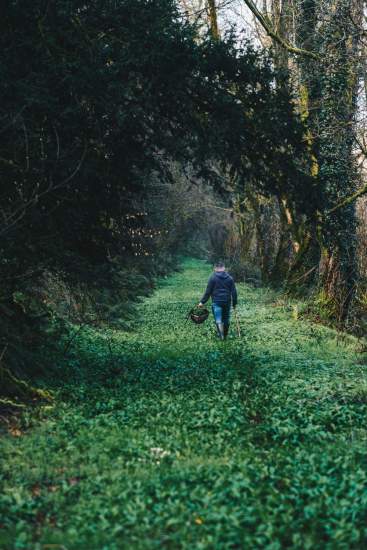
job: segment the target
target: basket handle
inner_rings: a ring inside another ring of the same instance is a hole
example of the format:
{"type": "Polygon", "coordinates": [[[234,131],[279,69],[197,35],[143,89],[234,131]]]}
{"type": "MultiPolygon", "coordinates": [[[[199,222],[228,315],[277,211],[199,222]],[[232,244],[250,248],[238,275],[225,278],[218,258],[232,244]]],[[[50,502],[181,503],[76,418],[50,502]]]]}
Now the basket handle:
{"type": "Polygon", "coordinates": [[[193,306],[188,312],[186,318],[186,323],[190,318],[190,316],[194,308],[193,306]]]}

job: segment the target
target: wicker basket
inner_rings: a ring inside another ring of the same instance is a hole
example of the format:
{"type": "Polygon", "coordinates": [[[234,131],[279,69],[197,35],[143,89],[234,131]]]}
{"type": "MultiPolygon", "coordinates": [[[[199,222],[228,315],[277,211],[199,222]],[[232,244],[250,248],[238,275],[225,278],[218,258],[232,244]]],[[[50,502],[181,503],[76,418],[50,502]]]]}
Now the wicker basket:
{"type": "Polygon", "coordinates": [[[188,316],[189,316],[192,321],[196,324],[200,324],[204,322],[207,319],[209,315],[209,311],[205,308],[200,308],[196,307],[191,309],[188,316]]]}

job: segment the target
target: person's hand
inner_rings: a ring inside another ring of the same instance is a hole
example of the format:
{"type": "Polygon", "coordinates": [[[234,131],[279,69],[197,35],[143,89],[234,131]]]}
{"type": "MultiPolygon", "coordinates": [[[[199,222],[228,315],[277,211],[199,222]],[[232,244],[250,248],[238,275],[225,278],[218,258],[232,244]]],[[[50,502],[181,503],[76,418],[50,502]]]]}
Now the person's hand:
{"type": "Polygon", "coordinates": [[[198,307],[203,307],[203,306],[202,302],[199,302],[198,305],[198,307]]]}

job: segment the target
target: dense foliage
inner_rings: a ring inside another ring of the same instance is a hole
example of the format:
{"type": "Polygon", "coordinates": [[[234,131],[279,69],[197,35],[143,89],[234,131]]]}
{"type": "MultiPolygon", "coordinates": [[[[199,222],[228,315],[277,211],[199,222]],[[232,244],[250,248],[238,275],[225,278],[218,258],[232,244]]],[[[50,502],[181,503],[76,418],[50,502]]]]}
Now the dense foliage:
{"type": "Polygon", "coordinates": [[[187,184],[186,193],[179,198],[175,186],[178,174],[197,187],[210,183],[221,193],[253,182],[265,193],[274,188],[299,187],[303,177],[293,161],[296,155],[302,165],[302,128],[293,115],[291,100],[286,88],[275,88],[271,62],[247,44],[241,45],[231,36],[220,42],[207,37],[198,41],[196,28],[183,20],[173,0],[98,1],[83,4],[77,1],[29,2],[11,1],[5,15],[5,29],[0,38],[2,53],[0,64],[1,88],[0,164],[1,168],[1,297],[1,342],[10,360],[21,346],[18,332],[27,348],[36,343],[36,334],[46,323],[50,313],[48,306],[56,297],[41,291],[28,295],[46,274],[55,274],[71,284],[85,284],[104,320],[112,308],[114,318],[122,317],[128,301],[151,288],[153,277],[169,270],[173,264],[172,257],[182,249],[192,235],[188,229],[195,216],[188,214],[184,202],[196,203],[187,184]]]}

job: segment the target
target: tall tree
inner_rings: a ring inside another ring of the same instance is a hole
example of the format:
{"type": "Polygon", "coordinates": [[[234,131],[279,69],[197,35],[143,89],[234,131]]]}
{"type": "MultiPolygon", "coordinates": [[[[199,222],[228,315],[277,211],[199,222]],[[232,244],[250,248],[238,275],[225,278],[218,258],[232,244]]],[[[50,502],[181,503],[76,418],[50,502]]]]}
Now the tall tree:
{"type": "MultiPolygon", "coordinates": [[[[315,263],[319,268],[318,284],[335,315],[345,321],[352,300],[356,281],[355,242],[356,228],[354,199],[366,191],[365,187],[356,192],[357,176],[354,156],[355,132],[355,118],[357,107],[357,92],[360,69],[361,24],[362,14],[362,2],[358,0],[304,0],[290,4],[273,2],[271,13],[262,13],[251,0],[244,0],[265,31],[272,39],[275,55],[275,63],[291,69],[293,82],[298,98],[298,108],[306,128],[304,137],[309,153],[309,199],[306,205],[297,199],[298,189],[295,194],[289,188],[280,199],[280,211],[293,243],[294,253],[290,262],[287,276],[290,282],[311,274],[316,274],[315,263]]],[[[284,275],[284,257],[277,255],[278,270],[284,275]]]]}

